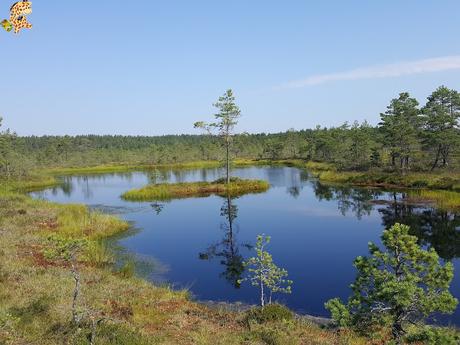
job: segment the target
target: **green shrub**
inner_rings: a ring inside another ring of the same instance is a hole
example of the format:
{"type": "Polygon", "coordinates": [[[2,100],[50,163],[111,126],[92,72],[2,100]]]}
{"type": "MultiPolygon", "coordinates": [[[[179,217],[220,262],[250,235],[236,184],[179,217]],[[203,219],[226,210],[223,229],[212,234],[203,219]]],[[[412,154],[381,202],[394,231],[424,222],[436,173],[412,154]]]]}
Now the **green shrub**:
{"type": "Polygon", "coordinates": [[[248,322],[252,322],[261,323],[277,321],[288,321],[293,320],[294,316],[293,312],[286,307],[280,304],[270,304],[263,307],[259,307],[253,308],[246,312],[245,320],[248,322]]]}
{"type": "Polygon", "coordinates": [[[410,185],[410,187],[419,188],[423,188],[428,187],[428,182],[423,180],[417,180],[413,181],[410,185]]]}
{"type": "Polygon", "coordinates": [[[456,345],[460,344],[460,334],[452,329],[435,327],[429,326],[425,326],[420,331],[410,335],[406,339],[408,343],[421,343],[428,345],[456,345]]]}
{"type": "Polygon", "coordinates": [[[71,260],[72,255],[76,252],[88,246],[88,241],[79,239],[77,240],[68,238],[57,234],[52,235],[48,236],[48,247],[43,250],[43,254],[46,259],[51,260],[63,259],[64,260],[71,260]]]}
{"type": "Polygon", "coordinates": [[[443,177],[434,182],[433,186],[434,188],[445,189],[452,189],[455,183],[455,181],[453,178],[445,176],[446,177],[443,177]]]}
{"type": "MultiPolygon", "coordinates": [[[[222,177],[212,182],[212,183],[217,184],[223,184],[227,183],[227,179],[224,177],[222,177]]],[[[237,177],[230,177],[230,182],[232,183],[244,181],[241,178],[237,177]]]]}
{"type": "Polygon", "coordinates": [[[341,303],[340,299],[336,298],[334,298],[325,303],[325,307],[331,312],[331,316],[333,320],[337,323],[338,326],[342,327],[346,327],[350,326],[351,322],[351,316],[349,311],[345,305],[341,303]]]}

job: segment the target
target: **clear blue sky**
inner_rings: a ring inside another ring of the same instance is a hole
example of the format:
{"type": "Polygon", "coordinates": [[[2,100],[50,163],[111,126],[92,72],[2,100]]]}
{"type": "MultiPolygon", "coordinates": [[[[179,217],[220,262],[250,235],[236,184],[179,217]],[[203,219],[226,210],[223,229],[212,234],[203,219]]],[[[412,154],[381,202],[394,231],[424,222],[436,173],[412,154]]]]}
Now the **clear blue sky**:
{"type": "MultiPolygon", "coordinates": [[[[22,135],[37,134],[142,134],[195,133],[191,125],[197,120],[211,120],[213,112],[212,103],[228,88],[234,89],[243,114],[237,130],[252,132],[270,132],[313,127],[318,124],[328,126],[365,119],[375,124],[391,98],[406,90],[423,102],[428,94],[440,84],[460,90],[460,0],[306,1],[233,0],[157,1],[147,0],[127,1],[89,0],[43,1],[35,0],[30,20],[34,26],[31,31],[25,30],[18,36],[0,31],[0,114],[5,120],[5,125],[22,135]]],[[[0,0],[0,17],[6,17],[12,1],[0,0]]]]}

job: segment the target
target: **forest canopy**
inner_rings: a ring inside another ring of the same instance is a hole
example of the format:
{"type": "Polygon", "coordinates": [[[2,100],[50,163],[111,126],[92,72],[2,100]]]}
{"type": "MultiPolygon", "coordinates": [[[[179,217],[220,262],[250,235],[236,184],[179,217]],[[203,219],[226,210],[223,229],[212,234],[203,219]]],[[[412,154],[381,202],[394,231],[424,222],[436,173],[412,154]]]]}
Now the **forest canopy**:
{"type": "MultiPolygon", "coordinates": [[[[366,171],[370,169],[390,170],[403,173],[407,171],[456,170],[460,168],[460,92],[441,86],[429,96],[425,105],[421,107],[418,101],[405,91],[391,101],[386,110],[380,114],[381,122],[375,127],[366,122],[345,123],[337,127],[317,127],[313,129],[289,130],[285,132],[252,134],[242,133],[235,135],[232,150],[233,157],[248,159],[302,159],[333,164],[340,170],[351,170],[366,171]]],[[[18,136],[8,130],[3,130],[0,134],[0,170],[3,176],[22,174],[34,167],[54,167],[87,166],[112,163],[145,164],[162,164],[210,160],[222,160],[225,156],[220,139],[207,134],[199,135],[132,136],[110,135],[44,136],[18,136]]]]}

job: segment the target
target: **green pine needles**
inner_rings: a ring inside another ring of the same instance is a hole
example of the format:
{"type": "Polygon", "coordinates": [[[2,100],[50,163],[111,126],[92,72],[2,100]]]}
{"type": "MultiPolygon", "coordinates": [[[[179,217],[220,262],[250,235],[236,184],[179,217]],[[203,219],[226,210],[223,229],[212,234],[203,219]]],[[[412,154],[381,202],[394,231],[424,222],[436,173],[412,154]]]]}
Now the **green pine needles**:
{"type": "Polygon", "coordinates": [[[279,268],[273,261],[272,255],[264,249],[269,244],[271,239],[270,236],[258,235],[255,249],[257,255],[244,262],[244,266],[248,268],[249,276],[241,280],[240,282],[248,280],[254,286],[259,287],[260,291],[260,303],[263,308],[267,304],[272,304],[272,293],[291,293],[291,286],[293,282],[287,279],[288,273],[285,269],[279,268]]]}
{"type": "Polygon", "coordinates": [[[425,250],[418,245],[417,237],[409,235],[409,226],[396,223],[390,229],[385,230],[381,238],[387,251],[382,251],[374,243],[369,244],[370,257],[357,257],[354,264],[358,271],[357,278],[351,286],[353,293],[346,305],[336,298],[329,301],[325,304],[326,308],[331,311],[333,319],[341,326],[351,326],[361,330],[368,330],[376,326],[390,325],[396,343],[400,343],[402,336],[406,333],[405,329],[407,325],[421,322],[434,313],[451,313],[456,309],[458,302],[448,290],[453,277],[453,267],[451,263],[441,264],[438,255],[434,249],[425,250]]]}
{"type": "Polygon", "coordinates": [[[207,133],[211,135],[213,131],[217,131],[218,135],[223,139],[223,143],[225,147],[226,157],[225,161],[226,173],[226,181],[228,185],[230,181],[231,148],[234,135],[234,128],[238,123],[241,113],[240,109],[235,101],[235,97],[232,90],[228,89],[218,100],[218,101],[212,105],[219,111],[214,115],[216,122],[212,123],[206,123],[202,121],[196,122],[194,124],[194,128],[199,128],[204,129],[207,133]]]}

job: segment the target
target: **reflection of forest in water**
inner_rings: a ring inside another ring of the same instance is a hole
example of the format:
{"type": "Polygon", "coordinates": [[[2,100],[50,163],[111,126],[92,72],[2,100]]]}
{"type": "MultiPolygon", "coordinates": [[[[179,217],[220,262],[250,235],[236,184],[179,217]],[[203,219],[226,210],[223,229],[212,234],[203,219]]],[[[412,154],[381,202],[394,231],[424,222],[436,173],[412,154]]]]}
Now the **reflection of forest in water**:
{"type": "Polygon", "coordinates": [[[389,228],[395,223],[402,223],[410,226],[412,234],[418,237],[421,245],[428,247],[433,247],[443,259],[450,260],[460,257],[460,214],[438,209],[427,205],[418,205],[405,202],[406,196],[404,192],[386,192],[368,189],[347,187],[328,186],[315,181],[313,184],[315,195],[318,200],[337,200],[338,208],[343,215],[351,212],[359,219],[365,215],[370,215],[371,211],[376,207],[382,218],[382,224],[384,228],[389,228]]]}
{"type": "MultiPolygon", "coordinates": [[[[460,214],[445,211],[426,205],[418,205],[405,202],[405,192],[389,192],[380,190],[323,184],[315,180],[310,179],[307,172],[295,169],[285,169],[282,174],[267,169],[265,177],[273,187],[285,187],[287,193],[294,198],[298,198],[307,184],[311,186],[317,200],[336,201],[338,210],[344,215],[351,214],[358,219],[371,215],[373,210],[377,210],[381,216],[383,228],[388,228],[397,222],[409,225],[413,234],[419,238],[422,245],[435,248],[441,257],[447,260],[455,259],[460,257],[460,214]]],[[[235,286],[239,286],[237,282],[243,272],[243,257],[240,251],[251,246],[238,243],[237,238],[238,226],[235,222],[238,215],[238,209],[234,199],[228,197],[223,199],[223,204],[220,210],[220,214],[223,220],[221,225],[222,237],[221,241],[212,245],[200,254],[200,258],[208,260],[219,259],[221,264],[225,267],[222,276],[235,286]]],[[[110,181],[114,176],[129,181],[134,178],[134,174],[142,174],[148,183],[181,182],[192,180],[213,180],[219,173],[219,169],[176,170],[158,169],[139,173],[132,172],[82,176],[66,176],[62,178],[62,184],[50,190],[54,194],[61,192],[67,196],[71,195],[75,188],[79,188],[86,199],[94,197],[89,180],[110,181]]],[[[150,205],[158,216],[166,205],[162,203],[154,203],[150,205]]]]}
{"type": "MultiPolygon", "coordinates": [[[[413,234],[419,238],[419,243],[426,247],[433,247],[444,260],[451,260],[460,257],[460,215],[423,205],[416,205],[405,202],[406,194],[401,192],[389,192],[362,188],[344,187],[325,185],[315,181],[311,183],[317,200],[337,201],[338,210],[344,215],[351,213],[358,219],[371,214],[375,208],[381,216],[383,228],[389,228],[395,223],[401,223],[409,225],[413,234]]],[[[235,221],[238,215],[238,208],[231,197],[226,197],[219,213],[224,219],[220,227],[223,232],[222,240],[213,244],[199,254],[200,259],[205,260],[219,259],[224,268],[221,274],[228,282],[237,288],[239,287],[238,281],[244,273],[243,258],[240,252],[241,248],[252,249],[251,245],[238,243],[235,221]]],[[[285,189],[292,197],[297,198],[302,190],[302,184],[293,183],[285,189]]]]}

